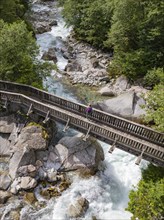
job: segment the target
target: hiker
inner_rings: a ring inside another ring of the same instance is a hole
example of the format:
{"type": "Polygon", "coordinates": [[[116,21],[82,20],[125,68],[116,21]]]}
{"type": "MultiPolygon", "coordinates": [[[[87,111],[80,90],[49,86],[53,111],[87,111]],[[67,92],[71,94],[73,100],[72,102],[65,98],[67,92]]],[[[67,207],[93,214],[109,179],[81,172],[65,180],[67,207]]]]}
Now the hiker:
{"type": "Polygon", "coordinates": [[[86,117],[87,119],[89,115],[90,116],[92,112],[92,108],[91,104],[89,104],[86,109],[86,117]]]}

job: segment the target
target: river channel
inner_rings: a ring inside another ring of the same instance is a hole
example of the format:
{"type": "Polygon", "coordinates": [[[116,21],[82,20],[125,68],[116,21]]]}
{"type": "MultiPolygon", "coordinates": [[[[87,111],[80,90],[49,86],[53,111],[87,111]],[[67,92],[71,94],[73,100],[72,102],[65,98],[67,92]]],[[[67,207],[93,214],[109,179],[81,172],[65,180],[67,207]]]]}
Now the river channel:
{"type": "MultiPolygon", "coordinates": [[[[59,198],[50,200],[48,203],[46,208],[31,215],[31,219],[50,220],[64,220],[68,219],[66,213],[68,207],[74,200],[78,194],[80,194],[89,201],[89,207],[83,219],[91,220],[94,215],[97,219],[106,220],[130,220],[132,214],[124,210],[126,209],[128,202],[128,195],[133,186],[137,184],[141,176],[141,167],[135,165],[136,157],[118,149],[113,152],[113,154],[109,154],[108,151],[110,146],[101,142],[100,142],[105,154],[105,159],[98,173],[94,176],[88,179],[81,179],[76,176],[71,186],[65,191],[62,194],[59,198]]],[[[56,12],[58,26],[53,26],[51,31],[37,35],[37,42],[40,47],[40,52],[41,54],[49,48],[54,46],[58,48],[57,57],[58,60],[57,65],[59,70],[63,70],[68,61],[60,54],[60,50],[63,46],[62,40],[64,41],[70,33],[70,29],[66,28],[65,23],[61,15],[61,10],[59,7],[56,12]]],[[[76,102],[80,102],[74,93],[62,83],[62,75],[58,74],[54,77],[54,73],[52,71],[52,76],[47,79],[44,84],[48,89],[49,92],[76,102]]],[[[43,11],[47,6],[47,10],[49,10],[48,6],[36,3],[32,5],[32,10],[36,11],[38,10],[43,11]]],[[[70,130],[65,135],[71,135],[76,131],[70,130]]],[[[60,132],[60,124],[59,129],[59,136],[60,132]]]]}

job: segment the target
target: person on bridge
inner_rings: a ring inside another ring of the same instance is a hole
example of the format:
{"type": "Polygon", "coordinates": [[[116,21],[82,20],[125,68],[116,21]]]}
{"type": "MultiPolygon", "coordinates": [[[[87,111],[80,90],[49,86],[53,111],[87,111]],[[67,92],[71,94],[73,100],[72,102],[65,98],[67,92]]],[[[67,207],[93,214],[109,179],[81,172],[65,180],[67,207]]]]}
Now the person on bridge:
{"type": "Polygon", "coordinates": [[[92,106],[93,105],[89,104],[86,109],[86,118],[88,118],[88,116],[91,116],[93,109],[92,110],[92,106]]]}

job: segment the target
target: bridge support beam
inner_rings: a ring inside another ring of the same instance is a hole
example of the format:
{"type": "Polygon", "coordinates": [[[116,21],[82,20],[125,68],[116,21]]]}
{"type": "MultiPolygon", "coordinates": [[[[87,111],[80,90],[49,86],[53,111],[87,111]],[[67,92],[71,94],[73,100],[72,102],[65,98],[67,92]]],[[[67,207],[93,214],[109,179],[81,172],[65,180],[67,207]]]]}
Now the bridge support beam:
{"type": "Polygon", "coordinates": [[[138,157],[135,163],[137,165],[139,165],[142,159],[142,156],[145,150],[146,150],[146,146],[145,149],[144,147],[141,153],[138,157]]]}
{"type": "Polygon", "coordinates": [[[49,113],[51,112],[48,111],[45,118],[43,122],[43,124],[45,124],[50,120],[49,113]]]}
{"type": "Polygon", "coordinates": [[[33,114],[32,106],[34,105],[31,104],[26,115],[29,116],[32,112],[33,114]]]}
{"type": "Polygon", "coordinates": [[[3,107],[5,109],[9,108],[8,107],[8,99],[6,99],[4,104],[3,107]]]}
{"type": "Polygon", "coordinates": [[[63,132],[67,132],[65,131],[70,128],[69,127],[68,125],[70,121],[70,118],[68,118],[67,122],[63,130],[63,132]]]}
{"type": "Polygon", "coordinates": [[[89,136],[89,133],[92,127],[91,125],[88,130],[86,135],[84,136],[83,140],[86,141],[89,136]]]}
{"type": "Polygon", "coordinates": [[[108,152],[112,154],[112,153],[116,147],[116,142],[118,139],[117,137],[114,141],[114,142],[110,148],[108,152]]]}

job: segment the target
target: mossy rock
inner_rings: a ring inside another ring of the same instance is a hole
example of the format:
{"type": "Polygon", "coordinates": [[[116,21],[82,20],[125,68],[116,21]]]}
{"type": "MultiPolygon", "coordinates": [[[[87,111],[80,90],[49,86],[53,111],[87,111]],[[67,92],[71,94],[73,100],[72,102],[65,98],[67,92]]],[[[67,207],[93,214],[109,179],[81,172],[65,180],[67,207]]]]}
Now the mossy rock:
{"type": "Polygon", "coordinates": [[[92,220],[99,220],[95,217],[97,216],[92,216],[92,220]]]}
{"type": "Polygon", "coordinates": [[[94,168],[88,169],[90,168],[82,168],[77,171],[77,172],[80,177],[86,179],[90,178],[90,177],[95,175],[97,171],[96,167],[94,170],[94,168]]]}
{"type": "Polygon", "coordinates": [[[47,182],[46,181],[42,181],[41,184],[43,188],[46,188],[47,186],[47,182]]]}
{"type": "Polygon", "coordinates": [[[14,210],[10,212],[10,218],[14,220],[20,220],[20,211],[18,210],[14,210]]]}
{"type": "Polygon", "coordinates": [[[58,191],[57,187],[50,187],[49,189],[48,187],[48,192],[49,192],[51,197],[57,197],[61,195],[62,194],[58,191]]]}
{"type": "Polygon", "coordinates": [[[45,190],[41,190],[40,193],[40,195],[44,197],[45,199],[49,200],[50,198],[50,194],[47,190],[46,188],[45,190]]]}
{"type": "Polygon", "coordinates": [[[41,201],[39,202],[38,200],[36,203],[35,201],[35,206],[37,210],[39,210],[46,207],[47,206],[47,202],[45,201],[41,201]]]}
{"type": "Polygon", "coordinates": [[[71,183],[67,181],[64,181],[59,184],[59,188],[60,192],[62,192],[66,190],[70,185],[71,183]]]}
{"type": "Polygon", "coordinates": [[[45,128],[41,125],[35,122],[32,122],[28,123],[26,127],[29,126],[27,127],[33,126],[40,127],[42,130],[42,137],[46,140],[47,140],[49,139],[49,135],[45,128]]]}
{"type": "Polygon", "coordinates": [[[24,197],[24,201],[28,203],[29,204],[34,205],[34,204],[37,200],[34,193],[32,192],[28,192],[26,193],[25,193],[24,197]]]}
{"type": "Polygon", "coordinates": [[[62,194],[58,191],[57,187],[49,187],[49,188],[42,190],[41,190],[40,194],[46,199],[48,200],[49,199],[53,197],[57,197],[61,195],[62,194]]]}

